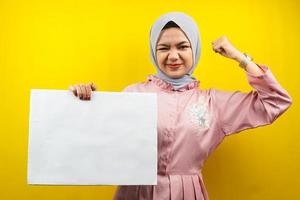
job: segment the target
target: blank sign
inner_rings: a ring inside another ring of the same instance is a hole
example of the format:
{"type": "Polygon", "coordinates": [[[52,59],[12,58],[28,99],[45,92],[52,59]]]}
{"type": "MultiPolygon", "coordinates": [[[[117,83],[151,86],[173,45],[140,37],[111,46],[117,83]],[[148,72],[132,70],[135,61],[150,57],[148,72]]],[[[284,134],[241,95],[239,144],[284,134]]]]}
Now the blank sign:
{"type": "Polygon", "coordinates": [[[75,97],[71,92],[64,90],[52,90],[32,89],[30,96],[30,108],[28,158],[28,184],[67,185],[156,185],[157,175],[157,96],[153,93],[100,92],[93,92],[92,97],[90,101],[82,101],[75,97]]]}

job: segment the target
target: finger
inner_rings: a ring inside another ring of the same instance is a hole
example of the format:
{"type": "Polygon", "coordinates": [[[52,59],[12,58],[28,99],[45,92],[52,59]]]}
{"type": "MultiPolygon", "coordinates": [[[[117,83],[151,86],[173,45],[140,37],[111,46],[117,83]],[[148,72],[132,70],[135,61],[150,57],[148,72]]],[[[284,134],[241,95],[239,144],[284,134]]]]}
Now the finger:
{"type": "Polygon", "coordinates": [[[77,92],[79,99],[82,99],[83,93],[82,95],[82,91],[80,85],[78,85],[76,86],[77,92]]]}
{"type": "Polygon", "coordinates": [[[223,51],[223,43],[221,42],[216,43],[213,47],[214,51],[219,53],[223,51]]]}
{"type": "Polygon", "coordinates": [[[211,43],[213,48],[214,46],[215,48],[215,45],[219,42],[215,41],[211,43]]]}
{"type": "Polygon", "coordinates": [[[227,39],[227,37],[226,36],[222,36],[220,37],[214,41],[212,43],[213,46],[217,46],[223,44],[227,39]]]}
{"type": "Polygon", "coordinates": [[[87,96],[87,100],[90,100],[91,99],[91,95],[92,89],[90,85],[86,85],[87,96]]]}
{"type": "Polygon", "coordinates": [[[214,43],[213,45],[212,43],[212,48],[215,53],[217,53],[216,43],[214,43]]]}
{"type": "Polygon", "coordinates": [[[214,50],[217,49],[218,45],[219,47],[219,42],[217,41],[212,43],[212,47],[214,50]]]}
{"type": "Polygon", "coordinates": [[[213,46],[213,49],[215,53],[219,53],[220,51],[220,47],[213,46]]]}
{"type": "Polygon", "coordinates": [[[82,91],[82,95],[83,93],[82,98],[84,100],[86,100],[86,93],[87,95],[86,89],[84,84],[81,84],[80,86],[82,91]]]}
{"type": "Polygon", "coordinates": [[[76,97],[77,95],[77,91],[75,87],[71,85],[69,88],[69,92],[70,90],[76,97]]]}
{"type": "Polygon", "coordinates": [[[97,87],[96,86],[93,82],[90,82],[89,84],[91,88],[92,91],[96,91],[97,87]]]}

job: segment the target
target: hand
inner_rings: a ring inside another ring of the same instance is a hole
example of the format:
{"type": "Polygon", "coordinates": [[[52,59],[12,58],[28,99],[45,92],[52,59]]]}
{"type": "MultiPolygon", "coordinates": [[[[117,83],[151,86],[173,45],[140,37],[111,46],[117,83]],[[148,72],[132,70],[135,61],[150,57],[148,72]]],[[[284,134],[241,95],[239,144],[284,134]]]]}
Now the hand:
{"type": "Polygon", "coordinates": [[[240,59],[244,57],[242,53],[237,49],[233,46],[227,38],[226,36],[223,36],[213,42],[212,43],[213,50],[217,53],[221,54],[221,55],[226,57],[229,58],[233,59],[239,62],[240,59]]]}
{"type": "Polygon", "coordinates": [[[71,85],[69,88],[69,90],[77,97],[79,97],[79,99],[84,100],[90,100],[91,98],[91,93],[92,91],[96,91],[96,85],[93,83],[91,82],[87,84],[83,84],[71,85]]]}

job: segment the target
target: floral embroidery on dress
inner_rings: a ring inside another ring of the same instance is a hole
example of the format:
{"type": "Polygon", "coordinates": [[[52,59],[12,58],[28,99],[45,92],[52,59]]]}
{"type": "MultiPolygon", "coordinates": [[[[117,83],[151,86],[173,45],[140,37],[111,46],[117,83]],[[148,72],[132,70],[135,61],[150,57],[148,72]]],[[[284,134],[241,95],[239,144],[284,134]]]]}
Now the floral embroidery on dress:
{"type": "Polygon", "coordinates": [[[200,97],[197,103],[190,105],[189,110],[191,122],[199,127],[199,126],[202,128],[209,128],[210,121],[209,119],[209,115],[207,105],[204,98],[202,97],[200,97]]]}

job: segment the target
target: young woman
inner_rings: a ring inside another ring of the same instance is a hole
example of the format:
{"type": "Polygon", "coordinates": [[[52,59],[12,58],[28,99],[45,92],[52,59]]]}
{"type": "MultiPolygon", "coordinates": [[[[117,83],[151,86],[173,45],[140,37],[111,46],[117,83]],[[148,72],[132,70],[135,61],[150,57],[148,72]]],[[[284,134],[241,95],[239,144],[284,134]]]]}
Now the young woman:
{"type": "MultiPolygon", "coordinates": [[[[157,70],[157,74],[148,76],[146,81],[130,85],[125,88],[124,92],[143,92],[158,93],[158,174],[157,185],[127,186],[119,186],[115,195],[114,200],[176,200],[194,200],[208,200],[208,195],[204,185],[201,170],[205,161],[226,136],[247,129],[270,124],[276,119],[290,106],[292,101],[289,95],[277,81],[267,66],[255,64],[248,55],[242,53],[232,45],[224,35],[212,43],[213,50],[221,55],[234,60],[244,69],[249,83],[255,89],[248,93],[238,92],[227,92],[214,89],[203,90],[198,88],[199,82],[192,75],[200,57],[201,45],[197,25],[191,17],[183,13],[177,12],[172,12],[161,16],[152,26],[150,36],[151,59],[157,70]]],[[[89,100],[91,96],[91,91],[97,88],[91,83],[71,86],[70,90],[82,100],[89,100]]]]}

